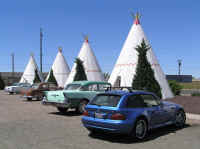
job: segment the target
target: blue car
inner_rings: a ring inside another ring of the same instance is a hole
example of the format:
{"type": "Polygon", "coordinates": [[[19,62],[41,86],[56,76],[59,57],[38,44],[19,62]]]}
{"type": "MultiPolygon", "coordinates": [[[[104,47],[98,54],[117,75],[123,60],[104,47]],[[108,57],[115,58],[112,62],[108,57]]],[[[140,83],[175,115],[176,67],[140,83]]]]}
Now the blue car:
{"type": "Polygon", "coordinates": [[[170,102],[164,101],[160,99],[154,94],[150,92],[142,91],[109,91],[104,93],[99,94],[92,100],[88,104],[85,108],[85,111],[82,118],[82,123],[88,130],[92,132],[96,132],[96,130],[101,130],[107,132],[117,133],[124,134],[128,134],[137,139],[141,140],[145,138],[149,130],[160,127],[173,124],[177,127],[184,127],[186,119],[185,113],[183,107],[177,104],[170,102]]]}

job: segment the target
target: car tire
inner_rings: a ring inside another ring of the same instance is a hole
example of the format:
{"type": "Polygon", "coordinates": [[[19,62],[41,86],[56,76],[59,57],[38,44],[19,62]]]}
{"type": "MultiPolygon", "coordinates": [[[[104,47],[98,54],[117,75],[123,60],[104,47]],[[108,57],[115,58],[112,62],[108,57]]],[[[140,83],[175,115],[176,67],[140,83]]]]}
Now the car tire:
{"type": "Polygon", "coordinates": [[[66,114],[68,110],[68,108],[61,107],[57,107],[58,111],[63,114],[66,114]]]}
{"type": "Polygon", "coordinates": [[[144,140],[146,138],[148,131],[148,125],[147,121],[143,118],[140,118],[136,120],[132,134],[132,136],[138,140],[144,140]]]}
{"type": "Polygon", "coordinates": [[[186,116],[184,110],[180,110],[176,112],[175,122],[175,126],[179,128],[183,128],[185,125],[186,120],[186,116]]]}
{"type": "Polygon", "coordinates": [[[98,134],[98,131],[94,129],[89,129],[90,134],[98,134]]]}
{"type": "Polygon", "coordinates": [[[82,114],[85,112],[85,107],[88,103],[88,101],[87,100],[83,100],[78,104],[80,105],[76,108],[76,112],[82,114]]]}
{"type": "Polygon", "coordinates": [[[37,99],[39,101],[41,101],[43,98],[43,96],[37,96],[36,100],[37,99]]]}
{"type": "Polygon", "coordinates": [[[13,95],[15,93],[13,92],[9,92],[10,95],[13,95]]]}
{"type": "Polygon", "coordinates": [[[28,96],[27,101],[32,101],[32,98],[29,97],[28,96]]]}

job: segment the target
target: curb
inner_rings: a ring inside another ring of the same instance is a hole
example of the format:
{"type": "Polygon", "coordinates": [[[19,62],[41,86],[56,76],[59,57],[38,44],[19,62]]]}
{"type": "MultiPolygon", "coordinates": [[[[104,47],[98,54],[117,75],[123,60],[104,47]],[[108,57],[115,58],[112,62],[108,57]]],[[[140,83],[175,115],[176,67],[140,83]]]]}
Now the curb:
{"type": "Polygon", "coordinates": [[[186,113],[186,117],[189,119],[196,120],[200,120],[200,114],[198,114],[186,113]]]}

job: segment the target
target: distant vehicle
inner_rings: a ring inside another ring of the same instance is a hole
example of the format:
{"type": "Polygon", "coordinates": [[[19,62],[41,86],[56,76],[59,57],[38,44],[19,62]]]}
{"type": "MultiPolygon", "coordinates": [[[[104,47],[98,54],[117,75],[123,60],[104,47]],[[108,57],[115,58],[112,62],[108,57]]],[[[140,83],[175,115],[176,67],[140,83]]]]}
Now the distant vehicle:
{"type": "Polygon", "coordinates": [[[31,84],[27,83],[14,83],[10,86],[6,86],[4,90],[10,94],[12,94],[16,93],[16,94],[20,93],[21,90],[27,89],[31,88],[31,84]]]}
{"type": "Polygon", "coordinates": [[[111,84],[106,82],[90,81],[76,81],[67,85],[65,89],[61,91],[51,91],[45,92],[45,96],[43,99],[42,103],[45,105],[50,105],[56,107],[57,107],[58,111],[62,113],[66,113],[69,108],[77,109],[75,110],[79,113],[83,113],[85,111],[85,107],[89,101],[99,93],[105,92],[106,89],[111,87],[111,84]]]}
{"type": "Polygon", "coordinates": [[[157,96],[150,92],[142,91],[108,91],[109,92],[99,94],[92,100],[88,104],[85,108],[85,111],[82,118],[82,123],[89,131],[94,132],[97,130],[114,133],[127,134],[140,140],[144,139],[148,133],[149,130],[163,126],[174,124],[178,127],[184,127],[186,119],[185,113],[183,107],[179,105],[174,103],[161,100],[157,96]]]}
{"type": "Polygon", "coordinates": [[[57,87],[58,86],[53,83],[50,83],[44,82],[42,83],[36,83],[32,85],[32,88],[26,90],[22,90],[21,93],[22,97],[27,99],[28,100],[33,100],[31,99],[36,98],[38,100],[42,100],[44,95],[44,91],[50,91],[57,90],[61,90],[61,88],[57,87]]]}

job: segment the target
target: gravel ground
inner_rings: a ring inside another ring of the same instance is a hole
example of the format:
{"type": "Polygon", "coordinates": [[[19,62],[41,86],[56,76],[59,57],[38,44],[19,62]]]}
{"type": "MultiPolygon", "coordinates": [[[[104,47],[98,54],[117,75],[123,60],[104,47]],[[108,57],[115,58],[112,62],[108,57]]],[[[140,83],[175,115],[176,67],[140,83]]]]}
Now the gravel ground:
{"type": "Polygon", "coordinates": [[[196,96],[192,97],[194,96],[177,96],[174,98],[168,100],[179,104],[182,105],[187,113],[200,114],[200,97],[196,96]]]}
{"type": "Polygon", "coordinates": [[[42,106],[39,101],[35,101],[29,102],[21,100],[18,95],[8,95],[1,91],[0,92],[0,149],[94,149],[114,149],[131,149],[129,148],[135,149],[139,148],[144,149],[153,149],[157,148],[164,149],[178,149],[176,148],[186,149],[190,148],[195,149],[199,149],[200,143],[200,125],[199,121],[188,120],[185,128],[179,130],[171,126],[152,131],[146,141],[142,142],[138,142],[125,136],[116,135],[100,134],[91,134],[82,126],[81,121],[81,116],[76,114],[75,112],[71,111],[66,115],[60,115],[55,108],[42,106]]]}

